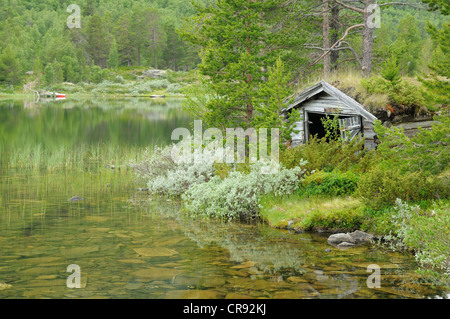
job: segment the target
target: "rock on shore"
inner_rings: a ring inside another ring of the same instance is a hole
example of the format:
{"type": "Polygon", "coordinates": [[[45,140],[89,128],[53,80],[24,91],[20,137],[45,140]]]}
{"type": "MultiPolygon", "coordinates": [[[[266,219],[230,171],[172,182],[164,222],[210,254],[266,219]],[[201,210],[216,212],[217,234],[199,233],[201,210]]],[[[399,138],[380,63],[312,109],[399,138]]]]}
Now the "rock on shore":
{"type": "Polygon", "coordinates": [[[361,244],[370,242],[374,237],[373,235],[366,233],[362,231],[357,230],[350,233],[339,233],[330,235],[327,241],[330,244],[339,248],[346,248],[355,246],[361,244]]]}

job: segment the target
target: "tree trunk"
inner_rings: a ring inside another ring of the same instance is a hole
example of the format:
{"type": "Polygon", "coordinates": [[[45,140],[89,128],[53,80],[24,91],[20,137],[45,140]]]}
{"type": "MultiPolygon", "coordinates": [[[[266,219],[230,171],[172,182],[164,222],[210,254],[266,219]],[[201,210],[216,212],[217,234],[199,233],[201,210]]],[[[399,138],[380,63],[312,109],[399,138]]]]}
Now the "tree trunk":
{"type": "Polygon", "coordinates": [[[157,42],[156,31],[156,25],[153,31],[153,37],[154,53],[155,65],[155,69],[158,69],[158,59],[157,54],[158,56],[157,51],[157,44],[156,40],[157,42]]]}
{"type": "Polygon", "coordinates": [[[141,57],[140,50],[140,46],[138,46],[137,49],[137,58],[138,66],[141,66],[141,57]]]}
{"type": "Polygon", "coordinates": [[[372,73],[373,49],[373,44],[374,40],[373,33],[373,28],[369,24],[369,18],[372,13],[367,10],[369,5],[373,4],[373,0],[365,0],[364,21],[363,38],[362,59],[362,63],[361,67],[363,75],[367,77],[372,73]]]}
{"type": "MultiPolygon", "coordinates": [[[[334,5],[332,8],[331,13],[331,21],[330,25],[331,33],[331,43],[335,43],[338,41],[338,37],[340,24],[340,9],[338,5],[334,5]]],[[[338,70],[339,50],[335,50],[330,53],[330,59],[331,69],[333,72],[337,72],[338,70]]]]}
{"type": "MultiPolygon", "coordinates": [[[[330,48],[329,34],[330,29],[329,20],[329,14],[328,10],[329,8],[328,4],[328,0],[323,0],[323,46],[325,50],[326,50],[330,48]]],[[[330,74],[330,56],[329,54],[324,57],[324,78],[328,78],[330,74]]]]}

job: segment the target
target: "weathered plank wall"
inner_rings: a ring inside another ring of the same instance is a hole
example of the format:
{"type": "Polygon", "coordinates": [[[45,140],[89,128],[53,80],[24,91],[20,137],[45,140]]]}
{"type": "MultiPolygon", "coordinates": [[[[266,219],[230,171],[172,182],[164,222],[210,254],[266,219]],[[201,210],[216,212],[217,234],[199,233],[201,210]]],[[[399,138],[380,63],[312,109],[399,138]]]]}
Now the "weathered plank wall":
{"type": "Polygon", "coordinates": [[[375,141],[376,134],[374,130],[374,124],[367,120],[363,118],[363,135],[365,139],[364,145],[365,149],[369,150],[373,149],[377,147],[377,145],[375,141]]]}

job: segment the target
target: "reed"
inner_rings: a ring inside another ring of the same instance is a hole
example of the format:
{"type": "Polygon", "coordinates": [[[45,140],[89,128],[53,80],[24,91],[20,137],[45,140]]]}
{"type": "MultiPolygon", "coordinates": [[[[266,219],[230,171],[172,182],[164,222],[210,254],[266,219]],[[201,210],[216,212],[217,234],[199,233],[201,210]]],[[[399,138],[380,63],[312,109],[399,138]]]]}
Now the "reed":
{"type": "Polygon", "coordinates": [[[62,170],[79,170],[95,172],[105,168],[113,170],[127,169],[127,164],[133,161],[139,161],[143,156],[144,152],[151,152],[154,147],[121,146],[109,143],[84,144],[74,146],[68,145],[63,145],[56,147],[46,147],[41,144],[33,145],[27,144],[6,149],[2,149],[2,159],[3,165],[10,169],[45,170],[49,171],[62,170]]]}

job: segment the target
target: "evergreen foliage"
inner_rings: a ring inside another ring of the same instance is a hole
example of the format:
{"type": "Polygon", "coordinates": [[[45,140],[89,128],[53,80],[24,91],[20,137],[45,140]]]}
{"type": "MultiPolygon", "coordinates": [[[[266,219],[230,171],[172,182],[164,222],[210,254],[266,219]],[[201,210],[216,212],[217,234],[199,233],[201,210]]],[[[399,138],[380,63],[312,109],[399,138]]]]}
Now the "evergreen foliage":
{"type": "MultiPolygon", "coordinates": [[[[116,1],[98,1],[82,0],[76,3],[80,6],[80,28],[68,28],[66,21],[71,13],[66,12],[68,3],[56,3],[50,0],[42,0],[37,5],[34,1],[27,0],[23,1],[2,1],[0,17],[0,84],[15,85],[21,84],[25,72],[40,68],[42,73],[48,64],[53,64],[55,75],[51,83],[66,81],[76,83],[82,81],[89,81],[89,68],[96,65],[102,68],[108,67],[113,69],[122,66],[143,65],[156,68],[171,68],[175,70],[194,68],[198,62],[197,50],[181,39],[176,30],[180,27],[184,17],[191,15],[196,11],[189,0],[184,0],[155,2],[122,0],[116,1]],[[40,61],[40,66],[35,66],[35,61],[40,61]],[[58,68],[54,62],[62,64],[58,68]]],[[[201,4],[208,0],[201,0],[201,4]]]]}
{"type": "MultiPolygon", "coordinates": [[[[238,1],[219,1],[215,6],[197,7],[199,13],[189,19],[189,25],[183,33],[184,38],[202,48],[201,55],[202,61],[199,66],[200,73],[209,79],[209,86],[214,93],[209,99],[204,107],[203,118],[207,125],[220,128],[231,127],[252,127],[256,110],[262,113],[261,102],[274,108],[273,101],[268,101],[272,96],[274,84],[269,91],[264,81],[268,75],[267,71],[269,67],[275,67],[276,59],[280,56],[287,57],[302,38],[302,33],[294,31],[296,23],[292,19],[289,7],[284,6],[278,1],[269,0],[261,1],[240,0],[238,1]]],[[[270,81],[277,81],[281,84],[286,81],[279,74],[273,73],[270,81]]],[[[276,98],[281,99],[284,92],[278,92],[276,98]]]]}
{"type": "Polygon", "coordinates": [[[444,104],[445,105],[449,105],[450,101],[450,60],[448,56],[450,49],[450,24],[448,23],[443,26],[442,30],[439,30],[430,24],[428,25],[428,29],[433,39],[437,52],[432,62],[429,66],[431,73],[428,75],[418,79],[425,85],[429,92],[428,93],[435,102],[444,104]]]}

